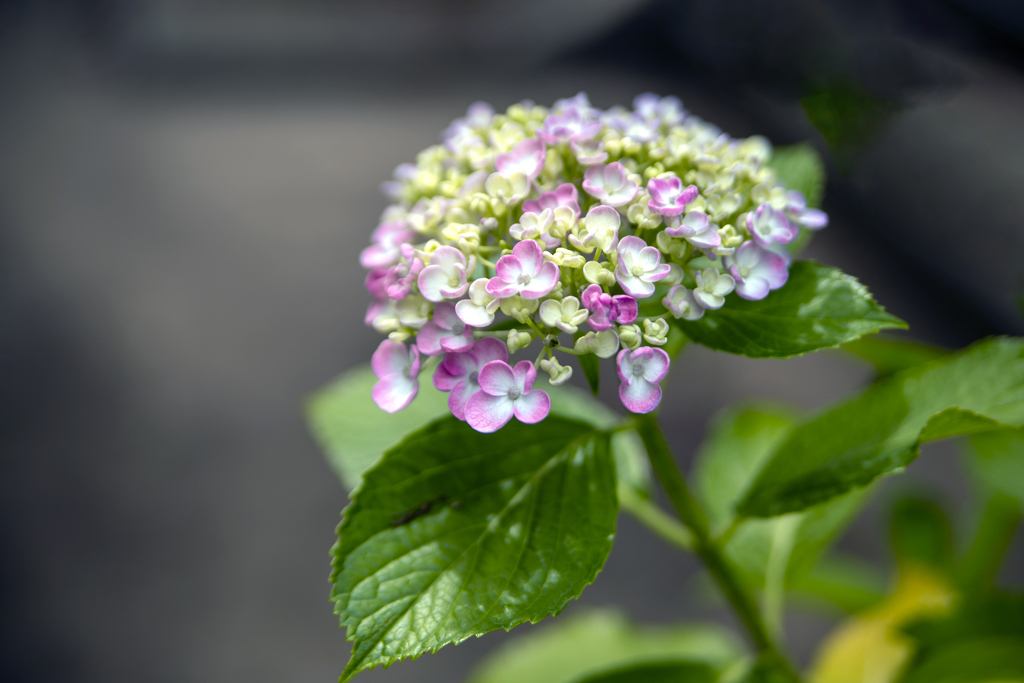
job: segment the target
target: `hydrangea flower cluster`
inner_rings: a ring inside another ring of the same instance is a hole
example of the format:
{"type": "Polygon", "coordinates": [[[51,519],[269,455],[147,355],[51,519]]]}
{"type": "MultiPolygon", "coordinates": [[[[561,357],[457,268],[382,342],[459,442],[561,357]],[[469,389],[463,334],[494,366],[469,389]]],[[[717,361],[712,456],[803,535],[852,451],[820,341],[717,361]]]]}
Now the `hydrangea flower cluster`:
{"type": "Polygon", "coordinates": [[[372,299],[365,322],[388,336],[374,355],[373,367],[379,378],[372,397],[382,409],[394,413],[414,400],[423,356],[439,356],[432,380],[437,389],[448,392],[451,413],[481,432],[497,431],[513,417],[529,424],[543,420],[550,408],[549,395],[534,387],[538,369],[549,375],[552,386],[566,382],[573,372],[555,354],[616,356],[622,402],[628,410],[642,414],[656,409],[670,361],[666,351],[670,317],[692,321],[727,304],[729,294],[756,301],[786,284],[791,258],[787,248],[803,228],[815,230],[827,225],[826,214],[808,207],[803,194],[785,188],[766,164],[772,149],[764,137],[734,139],[685,110],[678,98],[638,95],[632,109],[598,110],[582,93],[546,108],[525,100],[500,114],[484,103],[475,103],[442,134],[442,142],[419,153],[415,164],[402,164],[381,188],[391,201],[361,258],[372,299]],[[540,340],[540,356],[511,365],[509,356],[540,340]]]}

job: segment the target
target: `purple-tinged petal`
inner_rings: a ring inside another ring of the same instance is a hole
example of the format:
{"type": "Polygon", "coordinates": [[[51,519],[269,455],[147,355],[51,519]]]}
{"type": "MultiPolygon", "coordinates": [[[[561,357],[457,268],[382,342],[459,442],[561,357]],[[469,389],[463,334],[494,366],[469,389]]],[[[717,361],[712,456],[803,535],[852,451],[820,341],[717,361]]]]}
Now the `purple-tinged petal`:
{"type": "Polygon", "coordinates": [[[486,337],[477,341],[472,354],[476,361],[479,368],[491,361],[498,360],[507,363],[508,357],[507,345],[498,339],[491,337],[486,337]]]}
{"type": "Polygon", "coordinates": [[[488,294],[497,298],[505,298],[513,296],[519,293],[520,287],[519,283],[509,282],[504,282],[500,276],[490,279],[487,283],[485,289],[488,294]]]}
{"type": "Polygon", "coordinates": [[[446,330],[442,329],[436,322],[432,321],[426,324],[417,332],[416,339],[416,345],[420,352],[429,356],[434,356],[442,354],[441,340],[451,334],[446,330]]]}
{"type": "Polygon", "coordinates": [[[410,355],[403,343],[385,339],[381,342],[371,358],[371,366],[376,376],[380,378],[393,374],[407,372],[411,366],[410,355]]]}
{"type": "Polygon", "coordinates": [[[465,382],[465,373],[454,374],[449,370],[447,362],[450,357],[456,354],[448,354],[444,361],[440,362],[435,369],[432,379],[433,385],[440,391],[451,391],[461,382],[465,382]]]}
{"type": "Polygon", "coordinates": [[[467,328],[461,333],[449,332],[440,339],[440,346],[444,351],[457,353],[470,351],[474,346],[475,340],[474,340],[471,328],[467,328]]]}
{"type": "Polygon", "coordinates": [[[517,363],[513,368],[513,372],[517,386],[523,394],[530,392],[536,379],[537,372],[533,362],[523,360],[517,363]]]}
{"type": "Polygon", "coordinates": [[[496,360],[486,363],[480,370],[478,380],[481,390],[490,395],[499,396],[507,396],[510,390],[520,391],[512,367],[506,362],[496,360]]]}
{"type": "Polygon", "coordinates": [[[497,171],[506,175],[517,172],[522,174],[532,181],[540,175],[545,160],[546,148],[543,142],[536,138],[529,138],[519,143],[509,152],[497,155],[495,165],[497,171]]]}
{"type": "Polygon", "coordinates": [[[612,297],[613,304],[612,307],[612,314],[614,321],[619,324],[629,324],[635,321],[638,315],[638,303],[636,299],[631,296],[623,295],[616,295],[612,297]]]}
{"type": "Polygon", "coordinates": [[[435,302],[443,301],[444,297],[443,290],[449,289],[450,276],[441,265],[431,265],[424,268],[420,273],[417,279],[417,283],[421,293],[428,301],[435,302]]]}
{"type": "Polygon", "coordinates": [[[418,383],[403,373],[394,373],[381,378],[374,386],[372,390],[372,398],[379,407],[389,413],[393,413],[403,409],[409,405],[418,393],[418,383]]]}
{"type": "Polygon", "coordinates": [[[491,396],[482,391],[478,391],[471,396],[465,407],[465,419],[473,429],[480,432],[487,433],[495,432],[508,423],[514,413],[514,403],[507,395],[491,396]]]}
{"type": "Polygon", "coordinates": [[[521,296],[525,299],[537,299],[545,296],[553,290],[558,283],[560,276],[559,267],[551,262],[544,262],[535,276],[531,278],[529,283],[524,286],[520,289],[521,296]]]}
{"type": "Polygon", "coordinates": [[[619,387],[619,396],[624,406],[631,412],[641,414],[649,413],[656,409],[660,402],[662,395],[662,388],[657,384],[653,384],[642,379],[629,384],[622,383],[619,387]]]}
{"type": "Polygon", "coordinates": [[[550,411],[551,403],[549,395],[544,391],[540,390],[536,390],[524,394],[514,401],[513,410],[515,417],[520,421],[527,424],[532,424],[537,423],[545,419],[550,411]]]}
{"type": "Polygon", "coordinates": [[[659,383],[667,376],[670,365],[670,359],[667,353],[660,347],[642,347],[633,352],[631,360],[635,367],[638,364],[642,364],[643,368],[642,377],[648,382],[655,383],[659,383]]]}
{"type": "Polygon", "coordinates": [[[480,393],[478,386],[474,383],[465,380],[456,384],[451,391],[448,401],[449,411],[459,420],[465,421],[465,412],[466,406],[470,398],[476,393],[480,393]]]}
{"type": "MultiPolygon", "coordinates": [[[[513,248],[511,256],[515,258],[520,265],[521,272],[529,276],[535,275],[543,262],[543,251],[538,243],[534,240],[528,240],[517,243],[513,248]]],[[[501,278],[508,281],[506,277],[501,278]]],[[[502,257],[500,261],[507,257],[502,257]]]]}

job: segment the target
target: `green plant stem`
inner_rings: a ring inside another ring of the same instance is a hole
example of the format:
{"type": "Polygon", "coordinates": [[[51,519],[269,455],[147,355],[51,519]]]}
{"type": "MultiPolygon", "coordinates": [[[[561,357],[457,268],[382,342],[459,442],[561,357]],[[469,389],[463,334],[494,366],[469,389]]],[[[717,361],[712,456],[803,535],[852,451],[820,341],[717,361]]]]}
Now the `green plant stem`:
{"type": "Polygon", "coordinates": [[[627,486],[620,485],[618,489],[619,506],[631,515],[663,540],[685,551],[690,552],[694,551],[694,538],[690,530],[651,501],[642,497],[627,486]]]}
{"type": "Polygon", "coordinates": [[[995,493],[986,502],[973,542],[961,564],[960,577],[963,585],[976,589],[986,590],[993,587],[1005,554],[1009,548],[1021,519],[1021,509],[1016,500],[1000,493],[995,493]]]}
{"type": "Polygon", "coordinates": [[[690,491],[670,451],[654,413],[635,416],[635,424],[647,451],[653,469],[677,514],[694,536],[694,550],[702,560],[747,630],[763,661],[771,661],[793,681],[801,681],[799,676],[777,646],[767,628],[752,592],[742,583],[719,546],[711,538],[705,513],[690,491]]]}

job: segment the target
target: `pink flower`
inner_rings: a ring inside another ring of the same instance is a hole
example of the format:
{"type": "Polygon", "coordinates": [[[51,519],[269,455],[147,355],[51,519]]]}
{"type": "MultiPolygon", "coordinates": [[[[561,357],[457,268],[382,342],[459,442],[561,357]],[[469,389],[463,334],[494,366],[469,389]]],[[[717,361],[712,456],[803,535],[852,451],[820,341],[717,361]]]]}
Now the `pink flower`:
{"type": "Polygon", "coordinates": [[[461,420],[465,420],[466,405],[472,395],[479,391],[478,374],[483,366],[492,361],[507,362],[508,356],[506,345],[496,338],[488,337],[478,340],[470,351],[459,353],[447,353],[443,361],[438,365],[433,377],[433,384],[439,391],[451,392],[447,403],[453,415],[461,420]]]}
{"type": "Polygon", "coordinates": [[[490,279],[486,286],[486,292],[495,298],[506,298],[519,294],[525,299],[538,299],[550,293],[558,283],[560,275],[559,268],[555,263],[543,261],[543,253],[538,243],[532,239],[516,243],[510,255],[501,256],[496,265],[496,277],[490,279]]]}
{"type": "Polygon", "coordinates": [[[421,294],[429,301],[436,302],[460,297],[465,294],[469,287],[468,278],[475,266],[475,258],[471,258],[468,265],[465,257],[458,249],[448,246],[440,246],[430,255],[430,264],[419,273],[417,281],[421,294]]]}
{"type": "Polygon", "coordinates": [[[611,295],[603,292],[602,288],[596,284],[592,284],[582,293],[582,303],[591,313],[589,321],[592,328],[599,331],[610,329],[613,323],[622,324],[630,324],[636,320],[638,313],[638,303],[633,297],[624,295],[611,295]]]}
{"type": "Polygon", "coordinates": [[[785,210],[787,216],[792,220],[800,225],[812,230],[817,230],[827,226],[828,222],[828,216],[824,212],[817,209],[807,208],[806,198],[799,191],[791,190],[787,192],[787,204],[785,210]]]}
{"type": "Polygon", "coordinates": [[[685,209],[685,205],[695,200],[699,192],[696,186],[690,185],[684,189],[680,178],[676,177],[667,179],[655,178],[650,179],[647,186],[647,190],[651,197],[648,206],[651,212],[664,216],[679,216],[685,209]]]}
{"type": "Polygon", "coordinates": [[[475,430],[486,433],[496,431],[502,427],[514,416],[520,421],[529,424],[537,423],[545,418],[550,410],[550,398],[546,392],[532,389],[536,378],[536,369],[530,361],[521,361],[513,367],[500,359],[485,363],[478,375],[479,391],[472,395],[466,405],[465,414],[466,420],[475,430]]]}
{"type": "Polygon", "coordinates": [[[763,247],[769,247],[774,244],[786,244],[792,241],[796,235],[796,231],[782,212],[775,209],[768,203],[762,203],[755,212],[751,212],[746,215],[746,222],[747,228],[754,242],[763,247]]]}
{"type": "Polygon", "coordinates": [[[634,350],[624,349],[617,355],[617,369],[620,380],[619,395],[624,406],[630,411],[636,413],[648,413],[654,410],[660,402],[663,393],[659,384],[667,375],[670,363],[669,355],[661,348],[646,346],[634,350]]]}
{"type": "Polygon", "coordinates": [[[415,250],[411,244],[402,244],[400,250],[404,260],[386,271],[383,281],[384,291],[390,299],[403,299],[410,293],[413,285],[417,281],[417,277],[424,267],[424,262],[415,255],[415,250]]]}
{"type": "Polygon", "coordinates": [[[661,263],[661,253],[657,248],[649,246],[640,238],[633,236],[628,236],[621,239],[618,246],[618,265],[615,272],[617,280],[627,295],[643,299],[654,293],[655,287],[654,283],[667,277],[671,270],[670,265],[661,263]]]}
{"type": "Polygon", "coordinates": [[[619,162],[606,165],[595,165],[588,168],[584,175],[582,186],[586,192],[597,199],[603,204],[614,207],[622,206],[630,202],[635,196],[639,188],[638,182],[629,179],[625,169],[619,162]]]}
{"type": "Polygon", "coordinates": [[[496,171],[506,175],[518,172],[525,176],[531,181],[539,176],[543,168],[547,148],[541,140],[534,138],[528,138],[519,143],[509,152],[497,155],[495,162],[496,171]]]}
{"type": "Polygon", "coordinates": [[[600,122],[586,120],[577,107],[570,107],[559,113],[554,113],[547,116],[542,127],[537,130],[537,136],[544,142],[548,144],[555,144],[592,138],[600,132],[602,126],[600,122]]]}
{"type": "Polygon", "coordinates": [[[400,255],[400,246],[412,240],[414,235],[413,231],[407,228],[404,222],[399,219],[382,223],[376,228],[372,236],[373,244],[363,249],[360,255],[360,263],[365,268],[375,268],[391,266],[398,262],[400,255]]]}
{"type": "Polygon", "coordinates": [[[681,101],[675,97],[669,97],[661,98],[657,95],[652,93],[643,93],[634,99],[633,104],[636,114],[646,119],[653,119],[660,118],[661,122],[668,126],[675,126],[682,122],[685,116],[685,112],[681,101]]]}
{"type": "Polygon", "coordinates": [[[372,356],[371,367],[379,380],[372,389],[372,398],[380,408],[390,413],[394,413],[407,407],[415,397],[418,391],[418,376],[420,368],[419,350],[414,346],[407,350],[403,343],[383,340],[372,356]]]}
{"type": "Polygon", "coordinates": [[[465,352],[473,347],[474,341],[472,328],[466,326],[457,315],[455,304],[450,302],[441,302],[434,307],[433,319],[418,331],[416,338],[417,347],[421,353],[430,356],[438,355],[444,351],[453,352],[465,352]]]}
{"type": "Polygon", "coordinates": [[[608,160],[609,155],[604,149],[604,142],[597,139],[588,139],[586,140],[574,140],[570,142],[570,148],[580,165],[587,166],[598,164],[602,164],[608,160]]]}
{"type": "Polygon", "coordinates": [[[779,255],[761,247],[751,241],[746,241],[738,248],[734,256],[730,258],[730,271],[736,282],[735,290],[740,297],[750,300],[759,300],[765,298],[769,292],[783,286],[789,277],[785,260],[779,255]]]}
{"type": "Polygon", "coordinates": [[[711,223],[707,215],[699,211],[691,211],[681,219],[676,216],[669,219],[669,226],[665,231],[667,235],[674,237],[683,237],[699,248],[710,249],[721,246],[721,237],[717,231],[717,226],[711,223]]]}
{"type": "Polygon", "coordinates": [[[522,212],[539,213],[546,209],[555,209],[561,206],[570,207],[577,218],[581,212],[578,202],[578,193],[576,187],[571,183],[564,183],[553,191],[543,193],[535,200],[527,200],[522,203],[522,212]]]}

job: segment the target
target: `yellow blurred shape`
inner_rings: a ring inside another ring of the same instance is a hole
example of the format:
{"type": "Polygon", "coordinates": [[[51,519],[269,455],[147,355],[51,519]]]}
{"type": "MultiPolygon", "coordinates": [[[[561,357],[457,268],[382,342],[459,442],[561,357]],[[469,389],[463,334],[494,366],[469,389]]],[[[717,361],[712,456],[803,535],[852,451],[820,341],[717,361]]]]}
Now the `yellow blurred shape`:
{"type": "Polygon", "coordinates": [[[931,568],[916,563],[901,566],[895,590],[883,603],[842,623],[828,636],[820,647],[811,670],[810,683],[889,683],[894,680],[912,652],[912,642],[899,631],[900,626],[915,618],[947,612],[954,598],[954,594],[948,580],[931,568]]]}

